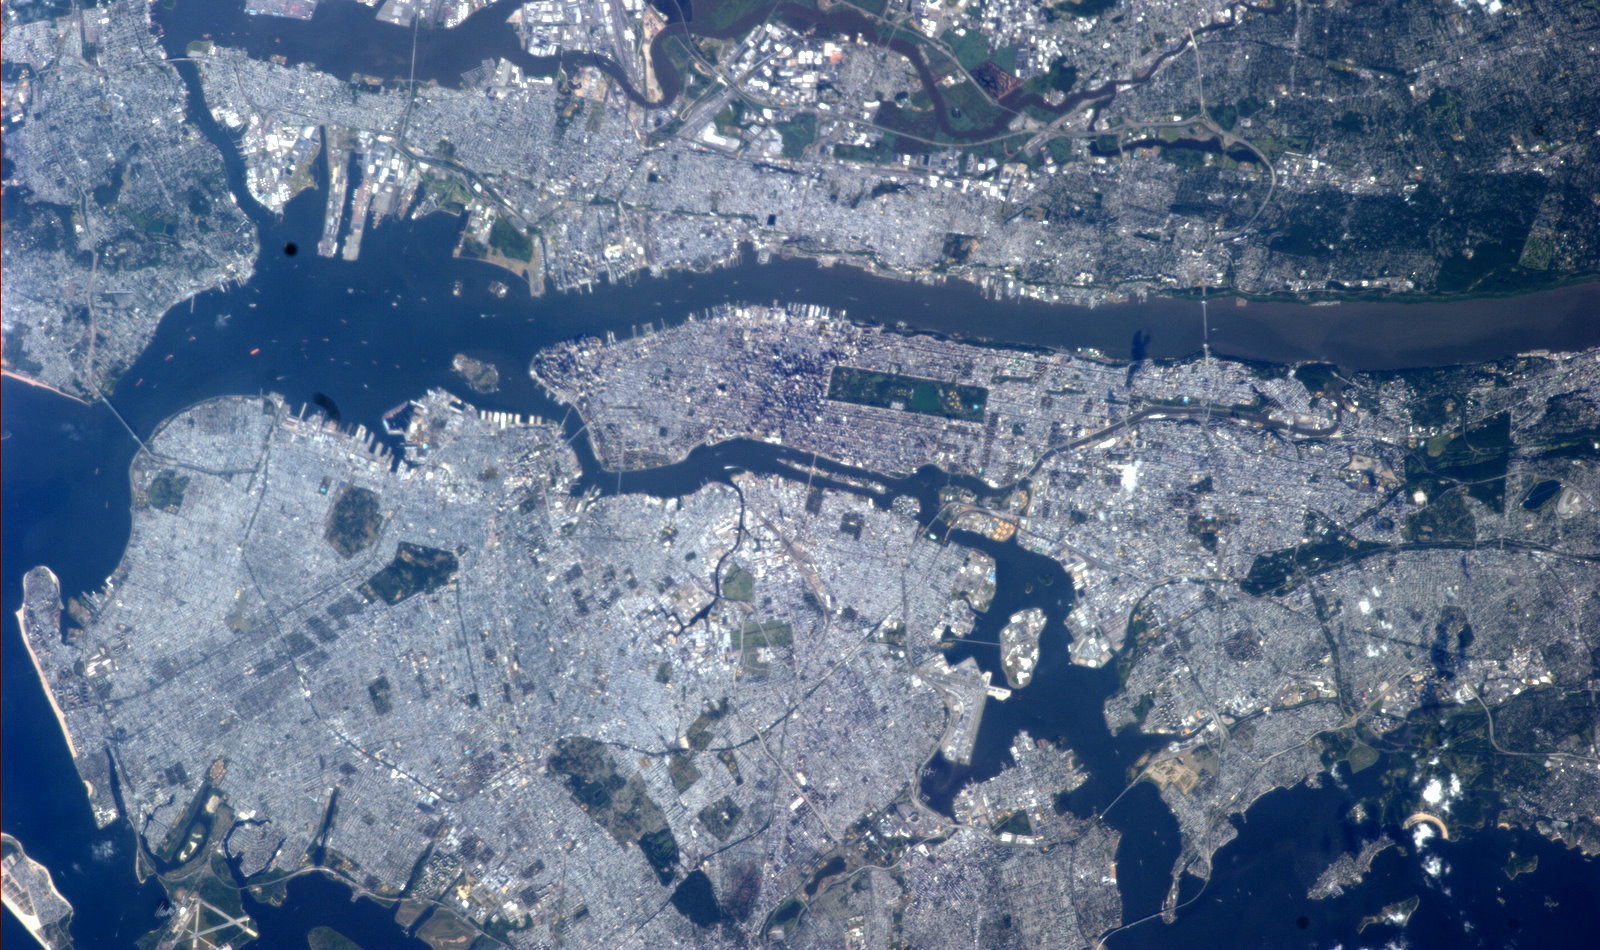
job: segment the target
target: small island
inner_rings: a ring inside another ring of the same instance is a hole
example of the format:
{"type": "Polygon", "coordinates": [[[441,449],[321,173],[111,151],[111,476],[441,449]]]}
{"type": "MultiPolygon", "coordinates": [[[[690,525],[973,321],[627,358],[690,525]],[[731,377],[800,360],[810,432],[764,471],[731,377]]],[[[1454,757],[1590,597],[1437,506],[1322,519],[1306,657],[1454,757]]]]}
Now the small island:
{"type": "Polygon", "coordinates": [[[481,394],[489,394],[497,391],[499,387],[499,371],[493,363],[478,360],[462,354],[456,354],[452,361],[452,368],[455,373],[467,382],[474,392],[481,394]]]}
{"type": "Polygon", "coordinates": [[[1045,625],[1045,612],[1037,607],[1030,607],[1011,616],[1010,621],[1000,632],[1000,643],[1002,666],[1009,685],[1015,689],[1023,688],[1030,682],[1040,654],[1039,635],[1045,625]]]}
{"type": "Polygon", "coordinates": [[[1358,927],[1358,933],[1363,932],[1369,926],[1384,925],[1402,929],[1420,904],[1420,897],[1414,896],[1407,899],[1390,904],[1381,909],[1378,914],[1365,916],[1358,927]]]}
{"type": "Polygon", "coordinates": [[[1307,895],[1310,900],[1322,900],[1342,895],[1346,890],[1359,884],[1369,871],[1376,856],[1396,843],[1385,834],[1364,845],[1359,854],[1343,852],[1321,873],[1307,895]]]}

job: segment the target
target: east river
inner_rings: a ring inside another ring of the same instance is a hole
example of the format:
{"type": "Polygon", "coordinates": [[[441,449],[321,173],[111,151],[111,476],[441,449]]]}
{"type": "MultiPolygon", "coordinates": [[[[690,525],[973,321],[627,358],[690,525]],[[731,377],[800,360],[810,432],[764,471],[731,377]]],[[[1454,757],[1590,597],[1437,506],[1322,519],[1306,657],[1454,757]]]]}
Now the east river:
{"type": "MultiPolygon", "coordinates": [[[[86,406],[8,378],[3,388],[3,710],[3,827],[49,868],[76,911],[73,932],[79,948],[124,947],[160,923],[162,891],[133,877],[134,834],[123,822],[99,831],[16,628],[22,574],[36,563],[52,566],[66,595],[99,587],[120,560],[130,527],[128,467],[136,447],[122,420],[142,437],[183,407],[220,394],[270,391],[335,410],[345,425],[377,429],[382,412],[434,386],[449,389],[485,409],[563,417],[524,373],[533,353],[561,339],[671,325],[721,302],[824,304],[855,319],[1023,345],[1096,348],[1113,357],[1143,356],[1172,359],[1196,353],[1202,340],[1198,303],[1173,299],[1089,309],[989,300],[968,284],[924,287],[800,261],[747,262],[709,274],[646,278],[584,294],[531,297],[517,285],[502,299],[487,289],[498,273],[484,264],[449,258],[461,221],[442,215],[368,231],[358,263],[317,258],[324,195],[317,189],[293,200],[280,218],[265,213],[243,192],[243,167],[230,139],[200,110],[193,67],[184,64],[193,119],[224,154],[232,190],[260,228],[263,252],[249,284],[204,294],[168,312],[146,352],[121,379],[106,405],[86,406]],[[503,385],[493,396],[473,395],[449,369],[455,352],[495,362],[503,385]]],[[[1238,839],[1218,852],[1211,883],[1185,878],[1176,922],[1148,921],[1112,939],[1112,946],[1213,946],[1311,946],[1374,944],[1395,935],[1391,927],[1356,933],[1360,917],[1415,894],[1423,899],[1404,934],[1410,946],[1576,946],[1600,929],[1600,909],[1583,886],[1600,878],[1600,865],[1525,832],[1493,830],[1430,846],[1449,870],[1437,879],[1397,848],[1380,854],[1363,884],[1339,898],[1308,902],[1305,883],[1333,858],[1385,829],[1348,820],[1350,806],[1374,790],[1347,778],[1271,793],[1248,810],[1238,839]],[[1539,857],[1538,871],[1509,880],[1503,871],[1511,851],[1539,857]]],[[[1328,306],[1212,301],[1209,340],[1215,353],[1266,361],[1323,360],[1354,370],[1492,360],[1535,348],[1574,349],[1600,344],[1600,287],[1589,284],[1516,299],[1407,304],[1364,302],[1328,306]]],[[[921,783],[927,801],[944,807],[962,783],[995,774],[1020,728],[1073,749],[1094,777],[1064,806],[1082,814],[1101,812],[1120,792],[1123,772],[1150,740],[1108,733],[1099,706],[1116,684],[1115,672],[1071,666],[1060,623],[1051,623],[1033,685],[986,710],[973,765],[957,769],[936,758],[921,783]]],[[[416,945],[371,901],[350,902],[346,887],[317,874],[294,881],[284,908],[251,905],[266,947],[303,946],[308,929],[328,924],[370,948],[416,945]]],[[[1179,847],[1177,824],[1149,785],[1140,785],[1105,814],[1123,835],[1116,862],[1128,922],[1159,911],[1179,847]]],[[[347,0],[324,0],[319,16],[340,16],[340,44],[321,48],[316,33],[282,21],[227,19],[253,53],[280,52],[346,75],[356,67],[324,59],[362,49],[363,30],[380,56],[359,71],[386,74],[397,36],[347,0]]],[[[616,478],[581,451],[591,481],[605,490],[676,495],[725,476],[725,465],[783,475],[798,462],[777,446],[742,442],[702,450],[680,465],[616,478]]],[[[1057,564],[1014,546],[957,535],[996,557],[998,594],[974,637],[984,640],[1023,604],[1040,606],[1056,621],[1071,608],[1071,583],[1057,564]]],[[[433,31],[425,70],[449,76],[503,46],[505,27],[480,21],[459,37],[433,31]]],[[[904,479],[875,478],[894,494],[917,497],[926,516],[946,474],[929,469],[904,479]]],[[[170,44],[199,29],[203,17],[187,2],[160,16],[170,44]]],[[[1000,673],[993,649],[964,646],[983,666],[1000,673]]],[[[27,939],[8,914],[4,938],[27,939]]],[[[1375,780],[1386,760],[1355,779],[1375,780]]]]}

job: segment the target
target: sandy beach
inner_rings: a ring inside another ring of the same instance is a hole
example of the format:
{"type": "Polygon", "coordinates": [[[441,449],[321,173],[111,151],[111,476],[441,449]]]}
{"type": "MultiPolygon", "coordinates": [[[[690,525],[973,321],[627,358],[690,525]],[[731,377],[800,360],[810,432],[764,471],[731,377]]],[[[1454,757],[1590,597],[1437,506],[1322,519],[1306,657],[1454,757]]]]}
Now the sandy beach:
{"type": "Polygon", "coordinates": [[[55,589],[54,596],[58,606],[60,602],[59,580],[48,568],[40,566],[30,571],[24,578],[24,590],[23,605],[16,613],[24,644],[44,689],[45,695],[56,718],[71,754],[76,760],[76,751],[63,712],[57,702],[45,672],[33,644],[34,631],[30,631],[27,616],[27,604],[32,593],[30,589],[38,581],[40,571],[48,579],[48,583],[55,589]]]}
{"type": "Polygon", "coordinates": [[[11,378],[28,385],[44,389],[84,405],[91,404],[80,396],[69,393],[47,383],[20,372],[8,368],[0,370],[0,374],[7,378],[11,378]]]}

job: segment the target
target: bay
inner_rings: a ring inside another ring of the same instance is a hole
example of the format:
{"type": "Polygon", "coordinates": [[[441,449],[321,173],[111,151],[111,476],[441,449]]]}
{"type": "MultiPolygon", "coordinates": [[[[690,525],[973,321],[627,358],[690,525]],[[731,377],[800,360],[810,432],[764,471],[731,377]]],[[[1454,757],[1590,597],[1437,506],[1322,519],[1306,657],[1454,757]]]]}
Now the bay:
{"type": "MultiPolygon", "coordinates": [[[[490,293],[498,273],[482,263],[451,259],[461,222],[443,215],[369,231],[358,263],[287,254],[288,245],[313,248],[321,231],[322,191],[306,192],[273,217],[243,193],[243,165],[229,138],[204,114],[192,65],[182,64],[193,120],[223,152],[232,188],[259,228],[264,251],[252,281],[204,294],[166,314],[148,350],[119,381],[107,403],[86,407],[8,378],[4,383],[4,613],[4,826],[57,875],[58,886],[78,910],[73,932],[81,947],[122,947],[159,922],[161,890],[132,876],[133,832],[123,823],[98,831],[15,626],[22,573],[34,564],[50,564],[69,594],[99,586],[119,561],[129,531],[127,468],[140,437],[186,406],[220,394],[271,391],[337,411],[346,425],[376,429],[382,412],[430,387],[444,387],[487,409],[562,417],[524,372],[528,361],[544,345],[578,336],[641,333],[726,302],[815,303],[884,325],[1033,346],[1092,347],[1114,357],[1145,356],[1169,360],[1195,354],[1202,344],[1199,303],[1162,299],[1090,309],[990,299],[969,284],[908,285],[842,266],[825,269],[807,261],[753,259],[709,274],[649,277],[583,294],[490,293]],[[468,392],[449,366],[457,352],[495,362],[503,388],[488,398],[468,392]]],[[[1359,370],[1491,360],[1534,348],[1573,349],[1600,344],[1600,286],[1583,284],[1522,298],[1431,303],[1353,302],[1323,308],[1288,302],[1211,301],[1209,340],[1214,353],[1275,362],[1315,359],[1359,370]]],[[[1367,885],[1319,910],[1284,885],[1274,855],[1336,855],[1353,833],[1324,788],[1277,791],[1249,812],[1240,841],[1219,852],[1215,878],[1171,924],[1145,923],[1113,941],[1121,945],[1197,944],[1247,904],[1264,923],[1240,935],[1260,946],[1321,945],[1350,907],[1380,906],[1431,885],[1416,860],[1382,857],[1367,885]]],[[[1095,778],[1069,806],[1089,813],[1106,805],[1142,741],[1108,734],[1098,707],[1115,678],[1067,664],[1064,634],[1052,632],[1033,685],[986,715],[973,765],[956,770],[936,760],[923,791],[935,803],[1004,766],[1016,731],[1057,739],[1083,756],[1095,778]]],[[[1542,933],[1550,946],[1593,926],[1593,909],[1540,914],[1536,895],[1558,892],[1572,874],[1593,873],[1595,865],[1531,835],[1493,831],[1482,853],[1452,849],[1450,860],[1500,904],[1457,905],[1434,889],[1419,911],[1441,936],[1407,931],[1416,946],[1448,946],[1471,925],[1476,933],[1542,933]],[[1541,854],[1540,871],[1503,884],[1487,872],[1497,853],[1541,854]]],[[[1175,823],[1149,788],[1125,798],[1108,818],[1125,833],[1118,871],[1130,922],[1158,909],[1178,847],[1175,823]]],[[[262,910],[263,945],[290,945],[315,918],[378,947],[404,938],[372,910],[350,905],[345,885],[314,876],[297,882],[283,910],[262,910]]],[[[751,470],[784,466],[783,456],[737,444],[709,450],[682,466],[593,483],[614,491],[682,492],[730,462],[751,470]]],[[[293,60],[384,75],[386,60],[326,63],[335,52],[391,49],[398,40],[363,35],[371,11],[360,7],[334,52],[273,25],[273,44],[293,60]]],[[[990,550],[1002,564],[995,619],[1019,607],[1022,583],[1049,570],[1010,544],[990,550]]],[[[432,39],[451,67],[485,55],[470,31],[432,39]]],[[[925,471],[891,487],[925,500],[946,475],[925,471]]],[[[1071,608],[1066,592],[1048,607],[1054,617],[1071,608]]],[[[993,653],[972,650],[980,664],[998,670],[993,653]]],[[[335,11],[353,4],[324,0],[335,11]]]]}

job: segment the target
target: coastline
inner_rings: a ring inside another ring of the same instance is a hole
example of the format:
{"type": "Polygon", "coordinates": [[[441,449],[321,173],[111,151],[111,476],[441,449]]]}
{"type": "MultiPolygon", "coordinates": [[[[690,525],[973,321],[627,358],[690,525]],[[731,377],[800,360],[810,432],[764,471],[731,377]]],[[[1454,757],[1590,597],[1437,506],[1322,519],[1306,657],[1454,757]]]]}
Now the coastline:
{"type": "MultiPolygon", "coordinates": [[[[23,926],[40,946],[50,950],[55,950],[57,945],[46,937],[46,927],[59,927],[63,930],[68,929],[74,910],[70,902],[60,892],[56,886],[49,868],[27,854],[21,842],[10,834],[2,834],[0,839],[16,849],[18,861],[25,863],[37,875],[42,877],[51,897],[67,908],[66,917],[47,926],[36,913],[26,912],[12,896],[12,887],[3,888],[3,904],[23,926]]],[[[28,899],[33,900],[33,894],[27,893],[28,899]]]]}
{"type": "MultiPolygon", "coordinates": [[[[1600,272],[1586,271],[1511,289],[1475,290],[1458,293],[1446,293],[1435,291],[1385,291],[1381,289],[1318,290],[1301,293],[1244,291],[1229,287],[1208,287],[1207,292],[1212,302],[1230,301],[1239,307],[1254,304],[1294,304],[1311,308],[1363,303],[1413,305],[1436,304],[1460,304],[1481,301],[1513,300],[1578,288],[1586,288],[1600,294],[1600,272]]],[[[1161,297],[1197,303],[1200,299],[1199,289],[1173,287],[1168,289],[1153,290],[1144,295],[1134,294],[1130,299],[1161,297]]]]}
{"type": "Polygon", "coordinates": [[[24,644],[51,709],[54,714],[71,755],[75,761],[77,754],[63,710],[58,704],[43,667],[32,642],[34,634],[27,620],[30,579],[35,576],[33,571],[43,571],[55,589],[55,602],[60,603],[59,579],[48,567],[38,566],[24,577],[24,588],[23,605],[15,612],[24,644]]]}
{"type": "Polygon", "coordinates": [[[0,376],[12,379],[25,384],[46,390],[86,406],[93,404],[79,396],[69,393],[43,381],[10,368],[0,368],[0,376]]]}
{"type": "MultiPolygon", "coordinates": [[[[327,876],[336,880],[342,880],[335,872],[329,871],[324,872],[327,876]]],[[[52,697],[52,706],[53,704],[53,697],[50,691],[47,683],[43,685],[45,685],[46,689],[46,695],[52,697]]],[[[36,671],[38,671],[38,658],[35,656],[34,661],[36,665],[36,671]]],[[[43,682],[43,672],[39,671],[41,675],[41,682],[43,682]]],[[[58,720],[60,719],[60,712],[61,711],[57,710],[58,720]]],[[[35,626],[39,627],[46,626],[41,624],[36,624],[35,626]]],[[[71,744],[71,740],[69,735],[68,739],[70,748],[71,744]]],[[[32,653],[32,649],[31,644],[29,644],[30,650],[30,654],[32,653]]],[[[63,731],[65,734],[65,725],[63,722],[63,731]]],[[[25,642],[28,640],[27,636],[25,632],[25,642]]],[[[351,882],[345,881],[343,882],[347,884],[351,882]]],[[[43,577],[41,576],[40,580],[42,581],[43,577]]],[[[62,562],[58,562],[58,565],[62,562]]],[[[508,376],[511,374],[507,374],[508,376]]],[[[120,558],[119,561],[120,564],[120,558]]]]}

